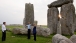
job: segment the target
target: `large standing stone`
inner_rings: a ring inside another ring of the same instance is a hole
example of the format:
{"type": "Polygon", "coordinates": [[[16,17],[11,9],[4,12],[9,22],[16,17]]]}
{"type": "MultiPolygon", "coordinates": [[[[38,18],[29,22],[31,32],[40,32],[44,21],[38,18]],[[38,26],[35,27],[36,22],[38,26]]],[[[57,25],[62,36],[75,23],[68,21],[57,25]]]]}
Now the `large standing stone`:
{"type": "Polygon", "coordinates": [[[51,34],[54,33],[58,32],[57,31],[57,29],[58,17],[59,12],[57,8],[55,7],[50,8],[48,9],[47,20],[47,25],[49,29],[50,27],[51,33],[51,34]]]}
{"type": "Polygon", "coordinates": [[[68,35],[70,35],[68,34],[73,35],[74,31],[72,27],[74,22],[75,10],[75,8],[73,4],[71,3],[67,4],[66,4],[61,7],[61,16],[62,16],[61,20],[61,24],[62,34],[68,35]]]}
{"type": "Polygon", "coordinates": [[[23,27],[26,28],[25,19],[24,17],[23,22],[23,27]]]}
{"type": "Polygon", "coordinates": [[[25,6],[25,14],[23,22],[25,27],[28,23],[29,21],[33,26],[34,20],[34,9],[33,4],[29,3],[26,3],[25,6]]]}
{"type": "Polygon", "coordinates": [[[52,43],[59,43],[63,42],[63,40],[68,43],[73,43],[71,40],[66,37],[59,34],[57,34],[53,36],[52,39],[52,43]]]}
{"type": "Polygon", "coordinates": [[[72,35],[74,36],[71,36],[70,40],[74,43],[76,43],[76,35],[72,35]]]}
{"type": "Polygon", "coordinates": [[[47,8],[56,7],[60,7],[65,4],[72,3],[73,3],[73,0],[58,0],[56,1],[55,1],[47,6],[49,7],[47,8]]]}
{"type": "Polygon", "coordinates": [[[76,15],[75,13],[75,17],[74,21],[75,19],[74,26],[74,30],[76,33],[76,15]]]}

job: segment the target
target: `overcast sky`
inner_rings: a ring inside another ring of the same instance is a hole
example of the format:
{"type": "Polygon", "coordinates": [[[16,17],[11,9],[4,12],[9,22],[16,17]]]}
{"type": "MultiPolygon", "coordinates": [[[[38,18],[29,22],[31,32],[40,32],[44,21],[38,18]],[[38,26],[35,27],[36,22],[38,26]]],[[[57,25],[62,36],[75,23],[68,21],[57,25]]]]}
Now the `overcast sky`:
{"type": "MultiPolygon", "coordinates": [[[[35,20],[37,20],[39,25],[46,25],[47,23],[47,9],[48,9],[47,5],[56,0],[0,0],[0,23],[1,25],[3,21],[6,21],[8,25],[9,24],[23,24],[23,20],[25,11],[24,12],[25,8],[25,3],[29,3],[29,2],[33,4],[34,4],[34,8],[35,20]]],[[[74,5],[76,9],[76,0],[74,0],[74,5]]]]}

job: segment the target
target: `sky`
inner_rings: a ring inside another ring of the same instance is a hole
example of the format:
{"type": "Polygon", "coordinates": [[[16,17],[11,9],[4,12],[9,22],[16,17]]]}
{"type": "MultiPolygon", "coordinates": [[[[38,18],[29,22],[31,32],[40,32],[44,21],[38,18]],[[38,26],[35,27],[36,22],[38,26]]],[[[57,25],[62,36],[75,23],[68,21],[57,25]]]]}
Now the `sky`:
{"type": "MultiPolygon", "coordinates": [[[[47,9],[49,8],[46,6],[54,1],[57,1],[55,0],[0,0],[0,23],[1,25],[3,21],[4,23],[4,21],[8,23],[6,24],[23,24],[23,20],[25,12],[25,3],[32,3],[34,6],[34,13],[35,17],[34,15],[36,21],[37,20],[38,21],[38,25],[47,25],[47,9]]],[[[74,3],[73,3],[76,9],[76,0],[74,0],[74,3]]]]}

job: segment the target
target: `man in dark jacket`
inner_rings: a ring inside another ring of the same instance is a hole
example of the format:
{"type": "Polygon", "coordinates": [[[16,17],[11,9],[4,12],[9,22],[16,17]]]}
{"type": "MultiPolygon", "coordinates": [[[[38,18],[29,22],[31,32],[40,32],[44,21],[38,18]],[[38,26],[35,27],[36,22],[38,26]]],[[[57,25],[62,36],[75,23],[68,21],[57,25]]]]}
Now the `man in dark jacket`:
{"type": "Polygon", "coordinates": [[[34,23],[33,33],[34,37],[34,41],[36,41],[36,25],[34,23]]]}

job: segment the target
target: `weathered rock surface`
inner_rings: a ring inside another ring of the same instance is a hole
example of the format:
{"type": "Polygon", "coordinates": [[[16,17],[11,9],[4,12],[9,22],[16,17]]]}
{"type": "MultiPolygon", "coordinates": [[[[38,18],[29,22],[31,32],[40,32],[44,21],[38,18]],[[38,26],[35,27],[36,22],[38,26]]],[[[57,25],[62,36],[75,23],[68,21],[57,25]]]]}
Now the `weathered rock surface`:
{"type": "Polygon", "coordinates": [[[47,24],[48,28],[50,28],[51,35],[52,34],[57,32],[57,28],[58,18],[59,11],[58,10],[56,7],[53,7],[48,9],[47,18],[47,24]]]}
{"type": "Polygon", "coordinates": [[[24,17],[23,22],[23,27],[26,28],[25,19],[24,17]]]}
{"type": "Polygon", "coordinates": [[[48,37],[50,34],[50,29],[48,28],[43,28],[41,32],[42,34],[42,36],[48,37]]]}
{"type": "Polygon", "coordinates": [[[29,3],[26,3],[25,6],[25,14],[23,22],[24,26],[25,27],[28,23],[29,21],[33,26],[34,20],[34,9],[33,4],[29,3]]]}
{"type": "Polygon", "coordinates": [[[61,34],[61,25],[60,21],[58,21],[57,30],[57,34],[61,34]]]}
{"type": "Polygon", "coordinates": [[[73,43],[70,39],[66,38],[66,37],[59,34],[57,34],[53,36],[52,39],[52,43],[63,43],[61,42],[65,43],[63,42],[68,43],[73,43]]]}
{"type": "Polygon", "coordinates": [[[34,21],[34,23],[37,27],[38,22],[39,21],[34,21]]]}
{"type": "Polygon", "coordinates": [[[59,0],[55,1],[48,5],[48,8],[55,7],[60,7],[65,4],[72,3],[73,3],[73,0],[59,0]]]}
{"type": "Polygon", "coordinates": [[[69,43],[67,41],[63,40],[62,40],[58,43],[69,43]]]}
{"type": "Polygon", "coordinates": [[[20,29],[20,33],[23,34],[27,34],[28,30],[29,29],[20,29]]]}
{"type": "Polygon", "coordinates": [[[7,31],[11,32],[10,28],[6,28],[6,32],[7,31]]]}
{"type": "Polygon", "coordinates": [[[76,35],[72,35],[74,36],[71,36],[70,40],[74,43],[76,43],[76,35]]]}
{"type": "MultiPolygon", "coordinates": [[[[48,37],[50,34],[50,29],[48,28],[37,27],[36,31],[37,33],[37,35],[44,36],[44,37],[48,37]]],[[[26,27],[26,29],[24,28],[14,28],[12,32],[15,34],[27,34],[28,30],[26,27]]],[[[33,34],[33,27],[31,27],[31,34],[33,34]]]]}
{"type": "Polygon", "coordinates": [[[61,14],[62,18],[61,19],[61,24],[62,34],[69,35],[73,35],[74,33],[74,29],[72,28],[74,21],[75,12],[75,8],[73,4],[71,3],[67,4],[66,4],[61,7],[61,14]]]}
{"type": "MultiPolygon", "coordinates": [[[[50,34],[50,29],[49,28],[37,27],[36,29],[37,35],[42,35],[40,36],[48,37],[50,34]]],[[[31,31],[33,31],[32,29],[31,31]]]]}
{"type": "Polygon", "coordinates": [[[74,19],[75,21],[73,26],[74,28],[75,33],[76,31],[76,13],[74,19]]]}
{"type": "Polygon", "coordinates": [[[11,31],[15,34],[20,34],[20,29],[22,28],[15,28],[11,31]]]}

